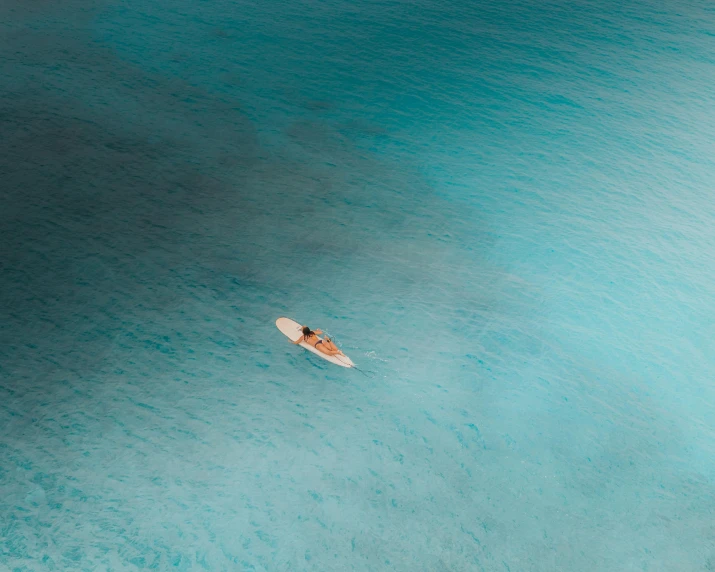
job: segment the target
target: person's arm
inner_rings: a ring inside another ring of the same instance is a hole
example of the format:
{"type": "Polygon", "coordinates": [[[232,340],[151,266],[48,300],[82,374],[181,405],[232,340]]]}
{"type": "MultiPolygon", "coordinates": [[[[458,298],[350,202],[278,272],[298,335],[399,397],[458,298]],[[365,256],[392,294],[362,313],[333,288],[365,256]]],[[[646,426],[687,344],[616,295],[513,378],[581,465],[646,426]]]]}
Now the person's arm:
{"type": "Polygon", "coordinates": [[[290,342],[293,343],[291,344],[297,345],[301,343],[304,339],[304,335],[301,335],[298,339],[298,340],[290,342]]]}
{"type": "Polygon", "coordinates": [[[314,332],[316,335],[323,334],[322,330],[318,329],[317,328],[314,332]]]}

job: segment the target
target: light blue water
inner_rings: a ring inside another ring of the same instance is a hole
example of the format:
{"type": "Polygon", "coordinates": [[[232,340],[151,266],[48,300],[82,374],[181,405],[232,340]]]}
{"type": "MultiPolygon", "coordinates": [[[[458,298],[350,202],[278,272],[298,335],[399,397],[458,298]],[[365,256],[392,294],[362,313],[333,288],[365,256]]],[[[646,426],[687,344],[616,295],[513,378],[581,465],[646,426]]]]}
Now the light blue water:
{"type": "Polygon", "coordinates": [[[714,570],[715,564],[715,205],[712,194],[715,171],[715,12],[708,2],[476,3],[434,0],[361,2],[97,1],[6,2],[0,6],[0,170],[2,249],[0,297],[0,570],[361,570],[438,571],[714,570]],[[341,369],[289,344],[273,325],[281,314],[326,330],[370,377],[341,369]]]}

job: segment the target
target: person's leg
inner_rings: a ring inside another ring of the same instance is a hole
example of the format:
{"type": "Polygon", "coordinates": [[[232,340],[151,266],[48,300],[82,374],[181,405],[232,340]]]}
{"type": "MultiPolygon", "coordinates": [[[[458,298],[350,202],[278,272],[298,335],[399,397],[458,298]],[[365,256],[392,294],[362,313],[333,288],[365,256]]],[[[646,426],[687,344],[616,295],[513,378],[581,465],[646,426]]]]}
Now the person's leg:
{"type": "Polygon", "coordinates": [[[328,338],[326,338],[330,348],[337,352],[341,355],[344,355],[342,351],[328,338]]]}
{"type": "Polygon", "coordinates": [[[338,350],[334,350],[329,348],[325,343],[321,343],[316,346],[319,351],[327,355],[335,355],[343,353],[338,350]]]}

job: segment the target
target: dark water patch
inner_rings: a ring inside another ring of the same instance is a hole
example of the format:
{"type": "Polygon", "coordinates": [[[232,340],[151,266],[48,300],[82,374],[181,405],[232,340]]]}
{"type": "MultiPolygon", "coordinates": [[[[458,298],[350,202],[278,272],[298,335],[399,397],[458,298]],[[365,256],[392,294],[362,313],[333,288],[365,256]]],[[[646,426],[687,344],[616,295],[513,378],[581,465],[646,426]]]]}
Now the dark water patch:
{"type": "MultiPolygon", "coordinates": [[[[255,160],[257,147],[254,130],[235,102],[222,101],[179,79],[155,77],[115,57],[111,50],[95,42],[79,19],[71,26],[63,26],[47,12],[46,28],[40,32],[25,24],[33,10],[18,4],[9,21],[17,27],[0,41],[6,56],[1,64],[5,79],[0,85],[0,120],[3,136],[0,141],[0,172],[3,176],[0,249],[2,269],[0,303],[2,316],[1,339],[12,347],[87,344],[100,356],[102,346],[112,340],[80,341],[78,335],[83,328],[116,326],[117,315],[140,302],[148,308],[163,313],[175,311],[183,302],[175,271],[200,259],[211,246],[210,217],[229,208],[249,209],[242,202],[241,176],[255,160]]],[[[21,349],[5,357],[5,365],[12,371],[13,363],[38,359],[21,349]]]]}
{"type": "Polygon", "coordinates": [[[324,100],[308,100],[304,105],[306,109],[313,111],[326,111],[330,110],[334,108],[334,104],[332,102],[324,100]]]}

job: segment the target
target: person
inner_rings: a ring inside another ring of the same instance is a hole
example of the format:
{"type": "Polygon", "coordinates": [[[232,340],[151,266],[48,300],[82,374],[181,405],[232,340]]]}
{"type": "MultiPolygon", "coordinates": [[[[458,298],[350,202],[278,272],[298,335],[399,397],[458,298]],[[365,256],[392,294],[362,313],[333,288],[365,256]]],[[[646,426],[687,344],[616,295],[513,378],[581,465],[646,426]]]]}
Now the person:
{"type": "Polygon", "coordinates": [[[302,334],[299,339],[291,343],[297,345],[304,341],[322,353],[329,355],[344,355],[331,340],[327,336],[323,339],[319,338],[318,335],[324,333],[319,329],[313,331],[307,326],[302,326],[302,334]]]}

